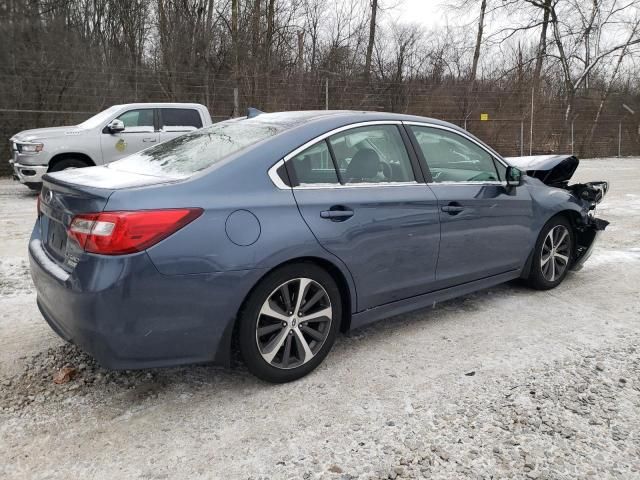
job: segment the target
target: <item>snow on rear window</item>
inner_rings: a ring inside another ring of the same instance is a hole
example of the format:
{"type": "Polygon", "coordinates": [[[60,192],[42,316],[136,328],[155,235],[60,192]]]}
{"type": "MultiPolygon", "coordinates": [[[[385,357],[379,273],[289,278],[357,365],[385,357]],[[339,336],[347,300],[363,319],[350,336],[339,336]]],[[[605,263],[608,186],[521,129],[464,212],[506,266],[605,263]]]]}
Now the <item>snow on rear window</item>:
{"type": "Polygon", "coordinates": [[[232,120],[218,123],[206,128],[189,133],[124,158],[107,166],[116,170],[156,176],[167,176],[177,178],[185,178],[197,172],[205,169],[225,158],[239,151],[277,134],[287,127],[281,123],[261,121],[257,118],[246,120],[232,120]]]}

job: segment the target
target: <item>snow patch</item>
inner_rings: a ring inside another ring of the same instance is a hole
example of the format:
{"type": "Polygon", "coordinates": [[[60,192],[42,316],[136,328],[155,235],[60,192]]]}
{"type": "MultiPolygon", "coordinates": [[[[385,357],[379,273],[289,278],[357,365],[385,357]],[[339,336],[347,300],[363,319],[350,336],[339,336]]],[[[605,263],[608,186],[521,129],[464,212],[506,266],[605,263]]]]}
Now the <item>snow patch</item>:
{"type": "Polygon", "coordinates": [[[608,264],[625,264],[629,262],[640,262],[640,248],[634,248],[627,250],[596,250],[586,262],[584,267],[593,267],[608,264]]]}
{"type": "Polygon", "coordinates": [[[0,259],[0,296],[4,297],[15,296],[27,293],[31,293],[33,287],[30,275],[28,262],[23,258],[15,258],[6,258],[0,259]]]}

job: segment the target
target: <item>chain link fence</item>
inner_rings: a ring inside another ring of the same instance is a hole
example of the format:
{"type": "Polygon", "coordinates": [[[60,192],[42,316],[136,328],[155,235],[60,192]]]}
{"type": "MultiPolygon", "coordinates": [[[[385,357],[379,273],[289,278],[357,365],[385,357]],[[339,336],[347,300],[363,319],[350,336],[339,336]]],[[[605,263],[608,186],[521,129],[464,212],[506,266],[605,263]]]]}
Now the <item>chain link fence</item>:
{"type": "Polygon", "coordinates": [[[507,90],[496,87],[470,93],[466,85],[432,85],[417,81],[394,82],[351,80],[335,76],[319,77],[310,74],[285,77],[267,76],[241,77],[238,88],[229,76],[202,78],[201,72],[146,72],[132,76],[131,72],[101,72],[97,85],[94,78],[99,72],[41,72],[31,83],[22,81],[15,73],[0,68],[0,79],[4,82],[0,99],[0,169],[0,175],[11,174],[7,160],[10,155],[8,140],[13,134],[26,129],[77,124],[113,104],[137,102],[197,102],[207,105],[215,122],[241,114],[250,106],[266,111],[344,109],[385,111],[428,116],[448,121],[468,130],[506,156],[564,153],[573,153],[581,157],[640,156],[639,118],[620,109],[622,100],[614,96],[608,99],[599,120],[595,125],[597,93],[576,99],[572,121],[565,121],[562,103],[542,94],[535,102],[532,123],[531,118],[531,93],[523,90],[507,90]]]}

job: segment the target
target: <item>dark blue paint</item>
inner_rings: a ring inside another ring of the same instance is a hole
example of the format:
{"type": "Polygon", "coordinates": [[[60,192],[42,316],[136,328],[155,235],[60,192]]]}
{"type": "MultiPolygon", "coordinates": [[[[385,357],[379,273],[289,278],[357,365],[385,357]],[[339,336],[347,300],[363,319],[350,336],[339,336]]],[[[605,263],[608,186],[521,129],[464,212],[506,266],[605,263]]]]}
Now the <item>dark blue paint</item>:
{"type": "Polygon", "coordinates": [[[304,220],[324,248],[345,262],[355,281],[358,293],[357,309],[363,310],[426,292],[434,280],[440,234],[437,201],[430,189],[424,183],[402,187],[367,187],[324,189],[295,189],[294,193],[304,220]],[[333,206],[346,206],[353,210],[354,216],[340,223],[321,217],[320,212],[333,206]]]}
{"type": "Polygon", "coordinates": [[[227,236],[232,243],[239,246],[248,246],[253,244],[259,239],[261,228],[259,221],[256,216],[247,210],[236,210],[230,214],[225,223],[225,229],[227,236]]]}
{"type": "Polygon", "coordinates": [[[531,233],[532,217],[532,206],[531,197],[527,188],[509,189],[504,185],[448,184],[431,184],[430,187],[437,198],[440,208],[441,241],[436,276],[438,289],[521,268],[523,260],[531,250],[536,237],[531,233]],[[454,204],[459,208],[455,212],[446,212],[441,209],[454,204]]]}
{"type": "Polygon", "coordinates": [[[212,361],[227,363],[231,331],[238,311],[247,295],[266,273],[284,263],[303,258],[332,265],[348,285],[352,329],[390,315],[402,313],[520,276],[543,224],[558,212],[572,211],[586,223],[587,205],[566,191],[548,187],[535,178],[525,177],[523,185],[511,190],[501,185],[472,185],[418,184],[396,187],[345,187],[324,190],[278,189],[267,175],[267,170],[291,151],[329,130],[358,122],[378,120],[426,121],[456,129],[453,125],[419,117],[377,113],[332,112],[298,125],[260,144],[240,152],[184,181],[151,180],[145,176],[128,176],[126,186],[119,185],[122,176],[107,175],[103,166],[45,177],[44,188],[53,190],[52,202],[43,204],[44,214],[33,230],[32,240],[44,240],[51,222],[69,223],[73,214],[82,212],[191,207],[204,208],[202,217],[143,253],[112,257],[87,254],[70,244],[64,260],[46,251],[69,275],[61,281],[34,250],[40,243],[30,242],[31,271],[38,294],[38,304],[46,319],[61,336],[77,343],[109,368],[129,368],[212,361]],[[337,206],[352,210],[354,215],[339,222],[320,214],[337,206]],[[454,203],[464,208],[452,215],[440,209],[454,203]]]}

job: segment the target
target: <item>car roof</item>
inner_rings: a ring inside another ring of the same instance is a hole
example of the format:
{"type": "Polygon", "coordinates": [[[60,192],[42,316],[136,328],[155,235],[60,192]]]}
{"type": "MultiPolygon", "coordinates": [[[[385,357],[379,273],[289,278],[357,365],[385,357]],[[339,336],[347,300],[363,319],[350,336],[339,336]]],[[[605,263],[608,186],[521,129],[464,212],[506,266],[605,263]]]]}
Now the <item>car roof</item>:
{"type": "MultiPolygon", "coordinates": [[[[463,129],[453,124],[441,120],[420,116],[383,112],[339,110],[319,110],[315,111],[291,111],[285,112],[263,113],[249,117],[241,117],[229,120],[226,122],[245,122],[255,124],[263,124],[267,126],[274,127],[277,133],[266,141],[274,158],[282,158],[298,147],[302,146],[328,132],[336,129],[366,122],[383,122],[390,121],[417,122],[442,127],[459,133],[476,141],[490,151],[499,158],[502,158],[495,150],[463,129]]],[[[244,151],[249,159],[255,156],[251,153],[256,148],[263,148],[261,142],[244,151]]]]}
{"type": "Polygon", "coordinates": [[[190,108],[207,109],[204,105],[197,103],[166,102],[145,102],[141,103],[129,103],[123,104],[113,105],[113,107],[118,107],[151,108],[190,108]]]}
{"type": "MultiPolygon", "coordinates": [[[[337,124],[342,123],[346,124],[373,121],[410,121],[425,122],[458,128],[457,126],[441,120],[425,117],[404,114],[372,111],[344,110],[309,110],[307,111],[288,111],[268,113],[262,113],[252,118],[262,122],[274,124],[289,128],[293,128],[313,122],[320,121],[334,120],[337,124]]],[[[243,117],[238,120],[243,120],[248,117],[243,117]]]]}

